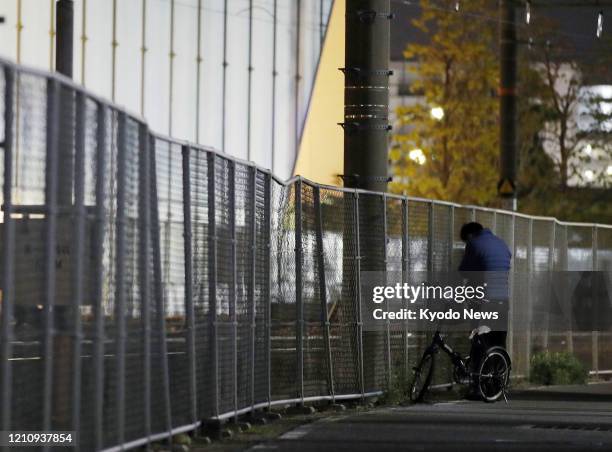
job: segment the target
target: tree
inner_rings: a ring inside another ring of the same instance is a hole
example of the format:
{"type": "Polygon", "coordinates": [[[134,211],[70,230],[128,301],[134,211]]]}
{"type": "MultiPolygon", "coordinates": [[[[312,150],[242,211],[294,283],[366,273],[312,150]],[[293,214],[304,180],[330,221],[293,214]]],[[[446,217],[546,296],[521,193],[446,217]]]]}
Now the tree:
{"type": "Polygon", "coordinates": [[[540,71],[536,70],[531,59],[534,55],[532,46],[520,46],[519,50],[518,81],[518,117],[520,123],[518,129],[518,149],[517,190],[518,204],[521,211],[529,211],[542,215],[545,207],[550,205],[551,195],[559,185],[557,172],[553,160],[545,151],[541,134],[545,126],[547,110],[541,98],[541,93],[546,89],[544,80],[540,71]]]}
{"type": "Polygon", "coordinates": [[[597,85],[610,77],[610,64],[606,64],[606,59],[611,45],[599,40],[589,55],[578,54],[568,42],[563,42],[563,38],[550,32],[556,29],[553,23],[540,23],[534,40],[537,44],[521,47],[519,86],[519,141],[520,153],[518,177],[519,196],[519,207],[522,212],[539,215],[552,216],[565,220],[609,223],[612,219],[609,185],[612,178],[606,174],[611,161],[612,133],[611,99],[605,95],[605,91],[594,89],[590,85],[597,85]]]}
{"type": "Polygon", "coordinates": [[[405,57],[417,61],[412,70],[416,76],[416,81],[411,87],[412,92],[422,94],[424,100],[413,105],[400,107],[397,112],[399,123],[408,132],[394,135],[390,157],[394,179],[390,186],[391,191],[417,196],[485,205],[496,199],[499,147],[497,90],[499,67],[496,48],[497,34],[495,21],[474,20],[470,13],[496,17],[495,4],[487,0],[477,0],[461,3],[462,15],[450,11],[454,2],[447,1],[447,10],[440,8],[430,0],[421,0],[421,16],[411,22],[430,37],[430,42],[424,45],[411,43],[406,48],[405,57]]]}
{"type": "Polygon", "coordinates": [[[541,135],[546,149],[556,165],[559,176],[559,187],[563,192],[567,189],[569,177],[574,176],[580,177],[578,159],[581,148],[581,142],[577,118],[577,109],[581,99],[582,75],[577,62],[565,59],[561,59],[555,54],[552,46],[544,44],[542,54],[542,63],[537,66],[544,82],[544,90],[540,93],[545,112],[546,122],[541,135]]]}
{"type": "Polygon", "coordinates": [[[542,83],[542,89],[531,95],[538,100],[544,120],[544,126],[540,134],[543,146],[554,163],[558,176],[558,188],[565,193],[569,185],[592,186],[601,186],[607,183],[606,166],[603,162],[610,161],[612,138],[611,117],[609,109],[611,99],[607,99],[598,91],[589,85],[598,85],[597,80],[610,80],[610,53],[612,41],[605,39],[594,42],[589,55],[582,55],[577,52],[574,43],[559,35],[554,36],[555,24],[551,21],[545,21],[538,26],[537,39],[540,44],[533,49],[531,66],[539,73],[542,83]]]}

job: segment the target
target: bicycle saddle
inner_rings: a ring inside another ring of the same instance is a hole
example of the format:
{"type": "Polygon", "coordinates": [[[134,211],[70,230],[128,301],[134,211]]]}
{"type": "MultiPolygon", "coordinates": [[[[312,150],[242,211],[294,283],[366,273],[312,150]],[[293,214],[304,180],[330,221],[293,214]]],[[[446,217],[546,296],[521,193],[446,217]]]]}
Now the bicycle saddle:
{"type": "Polygon", "coordinates": [[[470,340],[474,338],[476,336],[484,334],[491,332],[491,328],[485,325],[482,325],[472,330],[469,336],[470,340]]]}

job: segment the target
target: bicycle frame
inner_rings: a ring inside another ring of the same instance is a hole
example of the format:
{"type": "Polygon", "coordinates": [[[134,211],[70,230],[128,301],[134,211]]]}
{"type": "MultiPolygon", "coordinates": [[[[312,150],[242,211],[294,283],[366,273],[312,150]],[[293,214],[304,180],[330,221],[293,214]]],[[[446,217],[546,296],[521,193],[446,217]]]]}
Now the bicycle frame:
{"type": "Polygon", "coordinates": [[[469,376],[470,372],[468,371],[467,364],[464,359],[445,342],[441,335],[439,331],[435,331],[431,344],[428,349],[434,354],[439,348],[446,353],[450,358],[453,365],[465,376],[469,376]]]}

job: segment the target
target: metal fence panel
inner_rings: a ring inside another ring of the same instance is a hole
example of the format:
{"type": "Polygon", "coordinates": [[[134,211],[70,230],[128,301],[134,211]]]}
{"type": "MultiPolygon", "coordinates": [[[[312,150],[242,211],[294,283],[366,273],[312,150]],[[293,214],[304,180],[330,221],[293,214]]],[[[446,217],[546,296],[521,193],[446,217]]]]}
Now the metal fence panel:
{"type": "Polygon", "coordinates": [[[301,230],[300,241],[297,245],[301,251],[301,285],[302,293],[301,300],[303,361],[304,383],[304,397],[330,394],[330,388],[328,378],[329,370],[327,356],[327,345],[324,315],[321,302],[323,282],[321,268],[318,257],[319,253],[317,211],[319,206],[316,200],[316,188],[310,184],[304,182],[301,186],[301,230]]]}
{"type": "Polygon", "coordinates": [[[327,312],[325,316],[329,319],[331,358],[333,365],[334,390],[336,395],[361,393],[360,384],[359,346],[358,307],[355,302],[356,296],[355,276],[356,271],[355,248],[356,244],[353,219],[355,215],[353,193],[336,191],[329,189],[320,189],[321,222],[324,226],[322,232],[323,253],[327,293],[327,312]]]}
{"type": "Polygon", "coordinates": [[[14,144],[14,92],[14,70],[8,67],[1,72],[0,79],[0,90],[3,100],[1,105],[2,111],[2,146],[4,154],[2,161],[2,185],[3,227],[1,231],[2,259],[2,274],[3,304],[0,313],[0,379],[0,395],[3,399],[0,403],[0,427],[4,430],[11,430],[11,411],[13,375],[13,368],[12,363],[14,330],[12,322],[14,307],[14,292],[13,265],[15,248],[14,247],[14,223],[12,218],[13,210],[12,183],[13,154],[14,144]]]}
{"type": "MultiPolygon", "coordinates": [[[[359,193],[359,215],[357,220],[359,224],[359,232],[358,236],[360,252],[361,271],[385,271],[386,267],[385,257],[386,251],[385,221],[386,217],[386,212],[385,200],[381,194],[359,193]]],[[[387,382],[388,362],[388,346],[386,333],[378,331],[362,331],[363,343],[364,390],[369,393],[385,386],[387,382]]]]}
{"type": "Polygon", "coordinates": [[[151,247],[153,282],[151,310],[151,321],[154,327],[151,337],[152,358],[151,363],[151,372],[156,377],[152,382],[152,395],[151,408],[154,414],[152,430],[158,432],[170,432],[172,427],[171,408],[170,380],[169,371],[168,338],[166,332],[165,312],[162,263],[161,254],[161,224],[159,211],[157,173],[155,145],[151,137],[149,160],[151,170],[149,174],[151,202],[150,212],[151,216],[151,247]]]}
{"type": "MultiPolygon", "coordinates": [[[[404,258],[405,248],[404,237],[406,217],[404,210],[405,206],[403,200],[389,197],[385,199],[386,205],[386,270],[389,272],[402,273],[404,266],[404,258]]],[[[400,325],[394,325],[390,330],[389,339],[390,365],[393,379],[404,380],[408,378],[406,361],[407,331],[400,325]]]]}
{"type": "Polygon", "coordinates": [[[156,174],[157,182],[157,200],[159,220],[160,251],[164,305],[164,312],[157,315],[163,315],[167,330],[168,352],[168,367],[170,390],[172,397],[172,426],[178,426],[193,422],[190,408],[191,366],[188,345],[190,330],[187,321],[187,308],[185,286],[185,240],[184,207],[182,148],[177,144],[156,138],[155,145],[156,174]]]}
{"type": "MultiPolygon", "coordinates": [[[[612,228],[604,225],[571,224],[489,209],[322,186],[299,178],[281,184],[268,171],[211,150],[152,135],[146,124],[63,79],[0,62],[0,89],[3,221],[0,228],[2,303],[0,330],[0,424],[3,429],[79,429],[82,450],[132,448],[197,426],[201,420],[226,418],[274,404],[381,394],[392,378],[405,378],[427,343],[426,335],[408,331],[401,325],[375,332],[362,330],[360,275],[362,271],[400,271],[405,281],[411,272],[456,270],[464,253],[459,228],[468,221],[479,221],[503,239],[514,253],[508,349],[512,352],[514,375],[528,376],[531,355],[542,350],[570,350],[596,374],[611,367],[612,335],[602,322],[586,333],[576,331],[573,317],[564,320],[549,297],[536,297],[532,271],[610,271],[612,267],[612,228]]],[[[435,383],[448,383],[451,368],[440,366],[435,383]]],[[[460,353],[470,345],[464,337],[451,338],[460,353]]]]}
{"type": "Polygon", "coordinates": [[[298,363],[299,356],[297,349],[297,311],[296,288],[297,284],[296,253],[296,233],[295,201],[296,193],[295,184],[285,189],[282,185],[274,183],[272,194],[273,203],[272,232],[272,283],[270,339],[271,345],[271,386],[273,399],[289,399],[301,396],[300,389],[300,369],[298,363]]]}
{"type": "Polygon", "coordinates": [[[530,279],[530,258],[531,254],[530,227],[530,219],[516,216],[514,222],[514,232],[513,267],[516,273],[514,280],[512,301],[513,307],[512,321],[516,324],[523,325],[522,332],[513,336],[513,370],[517,375],[528,376],[531,351],[531,330],[530,279]]]}
{"type": "Polygon", "coordinates": [[[235,319],[236,323],[236,355],[237,407],[241,408],[252,405],[252,399],[253,369],[251,363],[253,358],[252,339],[253,311],[254,303],[253,294],[254,275],[253,268],[253,250],[256,245],[253,230],[253,223],[255,216],[253,200],[254,196],[254,174],[250,166],[236,164],[234,171],[235,175],[234,228],[234,246],[236,271],[235,275],[236,305],[235,319]]]}
{"type": "Polygon", "coordinates": [[[254,168],[254,176],[253,199],[254,213],[253,217],[254,225],[254,234],[255,246],[253,250],[254,277],[252,298],[254,319],[253,358],[252,368],[253,376],[253,397],[252,404],[260,404],[268,401],[269,363],[268,347],[269,343],[269,331],[270,303],[271,297],[270,282],[271,264],[270,260],[271,234],[270,224],[271,220],[271,200],[269,195],[273,181],[270,176],[254,168]]]}
{"type": "Polygon", "coordinates": [[[189,165],[182,179],[189,179],[190,195],[190,203],[185,209],[190,211],[191,221],[191,275],[194,312],[196,376],[196,384],[197,414],[200,419],[217,415],[215,377],[217,370],[216,362],[214,318],[215,304],[211,302],[211,282],[216,277],[214,273],[214,257],[215,253],[214,238],[214,222],[209,221],[215,210],[209,207],[215,204],[210,202],[214,192],[209,190],[214,182],[214,164],[210,164],[214,155],[200,149],[190,148],[189,153],[189,165]]]}
{"type": "Polygon", "coordinates": [[[46,170],[47,100],[47,81],[31,75],[25,75],[16,70],[6,77],[7,82],[11,77],[15,83],[7,83],[6,88],[13,92],[6,96],[5,113],[12,110],[12,124],[8,123],[4,126],[6,137],[10,140],[12,168],[4,167],[6,174],[12,178],[5,180],[5,198],[11,200],[14,214],[6,232],[13,235],[13,250],[5,239],[1,246],[5,250],[4,261],[10,297],[2,303],[12,304],[7,313],[12,311],[13,319],[3,318],[7,338],[12,335],[14,342],[6,347],[13,361],[6,364],[6,382],[10,384],[10,413],[4,417],[11,426],[22,425],[34,430],[42,428],[43,418],[43,385],[40,378],[43,374],[43,360],[39,359],[44,337],[44,313],[40,308],[44,306],[44,264],[36,266],[36,272],[32,273],[32,258],[44,263],[46,217],[41,211],[45,203],[46,170]],[[22,204],[40,207],[31,214],[17,215],[22,204]],[[29,272],[29,280],[19,277],[29,272]],[[27,254],[28,241],[34,240],[27,254]],[[22,365],[17,365],[17,358],[22,365]]]}

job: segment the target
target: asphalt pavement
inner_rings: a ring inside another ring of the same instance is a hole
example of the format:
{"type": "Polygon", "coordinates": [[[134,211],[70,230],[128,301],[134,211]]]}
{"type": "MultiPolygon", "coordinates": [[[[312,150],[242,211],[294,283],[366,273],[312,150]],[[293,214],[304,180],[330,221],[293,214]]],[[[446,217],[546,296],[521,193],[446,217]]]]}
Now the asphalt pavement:
{"type": "Polygon", "coordinates": [[[276,439],[253,446],[250,451],[289,451],[293,452],[318,451],[446,451],[587,451],[591,450],[612,451],[612,383],[570,386],[511,392],[509,403],[499,402],[492,404],[463,400],[378,409],[362,413],[339,414],[300,426],[285,433],[276,439]]]}

